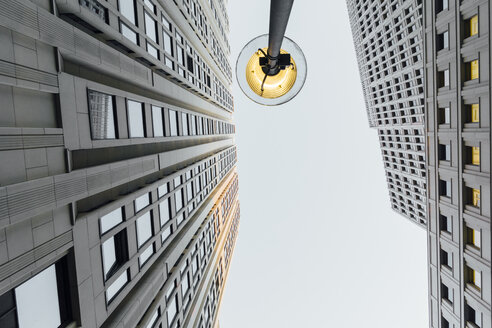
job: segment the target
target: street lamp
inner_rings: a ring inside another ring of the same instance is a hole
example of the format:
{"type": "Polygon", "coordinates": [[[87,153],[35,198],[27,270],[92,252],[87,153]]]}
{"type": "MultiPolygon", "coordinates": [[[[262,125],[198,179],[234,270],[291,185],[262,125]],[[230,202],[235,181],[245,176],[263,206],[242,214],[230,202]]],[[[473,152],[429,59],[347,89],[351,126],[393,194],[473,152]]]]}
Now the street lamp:
{"type": "Polygon", "coordinates": [[[242,49],[236,64],[236,76],[239,84],[244,94],[257,103],[270,106],[283,104],[296,96],[301,89],[305,81],[307,72],[307,63],[302,51],[295,42],[284,36],[293,3],[293,0],[271,0],[269,33],[255,38],[242,49]]]}

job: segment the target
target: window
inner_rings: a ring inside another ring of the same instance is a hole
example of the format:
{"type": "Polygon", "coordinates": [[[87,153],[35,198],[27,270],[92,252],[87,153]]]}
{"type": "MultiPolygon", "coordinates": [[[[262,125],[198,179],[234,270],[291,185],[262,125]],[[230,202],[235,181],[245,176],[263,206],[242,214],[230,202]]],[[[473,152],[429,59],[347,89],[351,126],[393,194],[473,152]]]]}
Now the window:
{"type": "Polygon", "coordinates": [[[444,144],[439,144],[439,160],[444,161],[450,161],[451,159],[451,148],[449,144],[443,145],[444,144]]]}
{"type": "Polygon", "coordinates": [[[441,317],[441,328],[450,328],[449,322],[443,317],[441,317]]]}
{"type": "Polygon", "coordinates": [[[472,268],[467,265],[465,265],[466,275],[467,279],[467,283],[471,284],[475,289],[480,290],[482,286],[481,283],[482,283],[481,278],[481,272],[478,271],[472,268]]]}
{"type": "Polygon", "coordinates": [[[450,109],[449,107],[445,107],[443,108],[439,108],[438,115],[439,115],[438,120],[439,120],[439,124],[450,124],[450,109]]]}
{"type": "Polygon", "coordinates": [[[440,251],[440,261],[441,265],[446,266],[450,268],[454,267],[453,266],[452,253],[446,251],[442,249],[440,251]]]}
{"type": "Polygon", "coordinates": [[[128,253],[127,240],[126,229],[123,230],[108,239],[103,243],[101,247],[103,264],[104,278],[107,281],[128,259],[128,253]]]}
{"type": "Polygon", "coordinates": [[[436,9],[436,14],[437,14],[442,11],[448,9],[448,0],[436,0],[436,6],[435,11],[436,9]]]}
{"type": "Polygon", "coordinates": [[[147,325],[145,328],[153,328],[159,316],[159,308],[157,308],[154,312],[149,320],[148,324],[147,325]]]}
{"type": "Polygon", "coordinates": [[[147,47],[147,52],[153,57],[157,59],[159,59],[159,57],[158,50],[148,42],[146,43],[147,47]]]}
{"type": "Polygon", "coordinates": [[[121,207],[105,215],[100,218],[100,231],[101,235],[105,233],[122,222],[123,222],[123,208],[121,207]]]}
{"type": "Polygon", "coordinates": [[[480,147],[471,147],[471,151],[472,157],[471,161],[473,165],[480,165],[480,147]]]}
{"type": "Polygon", "coordinates": [[[169,237],[170,235],[171,237],[172,231],[172,226],[170,226],[164,230],[161,235],[161,242],[164,243],[169,237]]]}
{"type": "Polygon", "coordinates": [[[88,90],[89,106],[89,110],[91,125],[91,131],[92,139],[115,139],[116,135],[114,115],[113,96],[91,90],[88,90]]]}
{"type": "Polygon", "coordinates": [[[182,279],[181,284],[182,296],[184,297],[189,288],[189,280],[188,271],[182,279]]]}
{"type": "Polygon", "coordinates": [[[159,198],[163,197],[165,195],[169,192],[168,183],[165,183],[161,185],[158,188],[158,194],[159,198]]]}
{"type": "Polygon", "coordinates": [[[159,204],[160,223],[161,227],[164,226],[165,223],[168,222],[171,216],[170,214],[169,199],[170,198],[167,198],[159,204]]]}
{"type": "Polygon", "coordinates": [[[144,13],[145,29],[146,35],[152,40],[157,43],[156,28],[156,24],[155,20],[151,17],[151,15],[146,12],[144,13]]]}
{"type": "Polygon", "coordinates": [[[152,237],[153,233],[152,228],[152,224],[151,211],[150,211],[148,212],[147,212],[141,216],[136,220],[137,240],[138,248],[140,248],[147,241],[152,237]]]}
{"type": "Polygon", "coordinates": [[[170,132],[171,136],[178,136],[178,119],[177,112],[173,110],[169,110],[170,129],[170,132]]]}
{"type": "Polygon", "coordinates": [[[440,230],[445,232],[452,233],[452,222],[450,217],[442,214],[439,215],[440,219],[440,230]]]}
{"type": "Polygon", "coordinates": [[[118,294],[121,290],[128,282],[128,270],[126,270],[107,288],[106,293],[106,297],[108,305],[118,294]]]}
{"type": "Polygon", "coordinates": [[[154,4],[149,0],[144,0],[144,3],[147,8],[153,13],[157,12],[156,11],[155,9],[156,9],[154,4]]]}
{"type": "Polygon", "coordinates": [[[150,193],[147,193],[143,195],[134,200],[135,209],[135,213],[139,212],[141,210],[146,207],[150,204],[150,193]]]}
{"type": "Polygon", "coordinates": [[[451,181],[439,180],[439,192],[440,196],[451,197],[451,181]]]}
{"type": "Polygon", "coordinates": [[[119,9],[120,13],[132,23],[136,26],[135,13],[135,5],[134,0],[119,0],[119,9]]]}
{"type": "Polygon", "coordinates": [[[178,305],[177,295],[175,295],[171,300],[167,308],[167,318],[168,326],[170,327],[172,324],[179,310],[178,305]]]}
{"type": "Polygon", "coordinates": [[[162,14],[161,21],[165,28],[166,28],[170,31],[172,31],[172,25],[167,18],[163,15],[162,14]]]}
{"type": "Polygon", "coordinates": [[[184,113],[182,113],[182,122],[183,130],[182,135],[186,136],[187,134],[188,136],[188,114],[184,113]]]}
{"type": "Polygon", "coordinates": [[[175,188],[181,185],[182,182],[182,178],[180,174],[179,176],[175,177],[174,180],[174,186],[175,188]]]}
{"type": "Polygon", "coordinates": [[[440,71],[438,73],[438,86],[439,88],[447,86],[449,86],[449,69],[444,69],[446,70],[440,71]]]}
{"type": "Polygon", "coordinates": [[[447,49],[449,45],[449,38],[448,31],[446,31],[437,35],[437,43],[436,48],[437,46],[437,51],[439,51],[443,49],[447,49]]]}
{"type": "Polygon", "coordinates": [[[190,201],[193,199],[193,192],[192,183],[190,183],[192,182],[188,183],[186,187],[187,189],[187,200],[190,201]]]}
{"type": "Polygon", "coordinates": [[[464,21],[464,28],[465,38],[479,34],[478,33],[478,28],[479,30],[478,21],[478,15],[474,15],[474,16],[464,21]]]}
{"type": "Polygon", "coordinates": [[[164,135],[163,120],[163,111],[162,107],[152,106],[152,113],[153,127],[154,137],[163,137],[164,135]]]}
{"type": "Polygon", "coordinates": [[[480,230],[478,230],[468,227],[466,227],[466,232],[467,240],[468,244],[473,246],[479,249],[481,248],[481,234],[480,230]]]}
{"type": "Polygon", "coordinates": [[[471,123],[478,123],[480,120],[480,116],[479,112],[480,112],[479,104],[477,102],[476,104],[466,105],[467,109],[469,121],[471,123]]]}
{"type": "Polygon", "coordinates": [[[138,44],[138,41],[136,32],[135,32],[125,24],[124,23],[120,23],[120,27],[122,35],[131,41],[135,44],[138,44]]]}
{"type": "Polygon", "coordinates": [[[68,287],[68,280],[66,258],[64,258],[52,265],[12,290],[0,296],[0,323],[1,327],[10,328],[54,327],[65,326],[72,318],[70,303],[70,296],[68,292],[65,288],[68,287]]]}
{"type": "Polygon", "coordinates": [[[165,52],[166,52],[170,55],[173,56],[173,40],[172,38],[167,32],[163,31],[163,44],[165,52]]]}
{"type": "Polygon", "coordinates": [[[475,309],[473,309],[470,305],[466,304],[465,307],[465,319],[467,323],[467,326],[469,326],[468,323],[471,323],[475,325],[476,326],[481,327],[481,317],[480,315],[476,313],[475,309]]]}
{"type": "Polygon", "coordinates": [[[153,243],[150,245],[140,254],[139,259],[139,266],[140,268],[143,267],[143,266],[154,253],[154,245],[153,243]]]}
{"type": "Polygon", "coordinates": [[[480,206],[480,190],[478,189],[472,188],[472,205],[479,208],[480,206]]]}
{"type": "Polygon", "coordinates": [[[140,137],[144,137],[144,131],[143,110],[142,103],[130,100],[127,100],[128,125],[129,127],[129,137],[131,138],[140,137]]]}
{"type": "Polygon", "coordinates": [[[177,212],[182,208],[184,204],[183,203],[183,199],[182,188],[175,193],[175,200],[176,212],[177,212]]]}
{"type": "Polygon", "coordinates": [[[448,288],[445,284],[441,282],[441,298],[446,301],[447,301],[452,304],[453,302],[453,289],[448,288]]]}
{"type": "Polygon", "coordinates": [[[479,61],[477,60],[473,60],[473,61],[465,63],[465,77],[466,81],[475,80],[479,78],[479,61]]]}

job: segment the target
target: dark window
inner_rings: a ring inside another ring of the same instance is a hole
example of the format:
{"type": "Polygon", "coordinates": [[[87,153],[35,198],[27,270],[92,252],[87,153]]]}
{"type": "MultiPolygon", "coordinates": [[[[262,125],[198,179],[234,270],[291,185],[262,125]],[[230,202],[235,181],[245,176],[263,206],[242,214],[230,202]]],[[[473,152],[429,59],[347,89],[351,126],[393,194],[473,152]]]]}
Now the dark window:
{"type": "Polygon", "coordinates": [[[107,240],[102,244],[102,251],[103,267],[105,280],[108,280],[128,259],[128,253],[127,236],[126,229],[124,229],[118,233],[107,240]]]}

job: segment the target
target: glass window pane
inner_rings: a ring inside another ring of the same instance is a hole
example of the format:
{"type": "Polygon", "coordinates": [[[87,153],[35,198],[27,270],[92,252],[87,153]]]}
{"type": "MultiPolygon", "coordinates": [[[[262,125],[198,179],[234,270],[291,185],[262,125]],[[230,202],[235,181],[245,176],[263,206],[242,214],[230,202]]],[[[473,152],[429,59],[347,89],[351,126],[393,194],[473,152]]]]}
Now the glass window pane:
{"type": "Polygon", "coordinates": [[[150,319],[146,327],[147,328],[152,328],[154,324],[157,320],[158,316],[158,309],[156,309],[150,319]]]}
{"type": "Polygon", "coordinates": [[[130,138],[139,137],[144,137],[144,133],[143,112],[142,103],[130,100],[127,100],[128,124],[129,128],[129,132],[130,138]]]}
{"type": "Polygon", "coordinates": [[[158,187],[158,194],[159,198],[163,197],[165,195],[169,192],[168,183],[166,183],[158,187]]]}
{"type": "Polygon", "coordinates": [[[101,217],[100,220],[101,234],[103,234],[119,224],[123,221],[122,208],[119,208],[101,217]]]}
{"type": "Polygon", "coordinates": [[[169,22],[165,16],[162,16],[161,19],[162,23],[167,29],[172,30],[172,26],[170,22],[169,22]]]}
{"type": "Polygon", "coordinates": [[[180,190],[175,193],[175,198],[176,212],[177,212],[183,207],[183,203],[182,190],[180,190]]]}
{"type": "Polygon", "coordinates": [[[168,307],[167,312],[167,318],[168,326],[171,326],[172,323],[175,318],[178,311],[177,299],[177,295],[174,296],[176,297],[173,297],[168,307]]]}
{"type": "Polygon", "coordinates": [[[158,50],[153,46],[149,43],[147,41],[147,52],[153,57],[157,59],[159,59],[158,52],[158,50]]]}
{"type": "Polygon", "coordinates": [[[164,135],[162,109],[161,107],[152,106],[152,113],[153,125],[154,137],[163,137],[164,135]]]}
{"type": "Polygon", "coordinates": [[[91,129],[92,139],[113,139],[116,137],[115,130],[113,99],[114,98],[110,95],[90,90],[88,91],[89,103],[89,109],[91,124],[91,129]]]}
{"type": "Polygon", "coordinates": [[[173,56],[173,50],[172,41],[172,37],[164,31],[163,32],[163,41],[164,49],[169,55],[173,56]]]}
{"type": "Polygon", "coordinates": [[[160,220],[161,227],[167,222],[168,222],[170,218],[169,199],[170,198],[168,198],[159,204],[159,208],[160,220]]]}
{"type": "Polygon", "coordinates": [[[134,0],[119,0],[119,9],[122,15],[135,25],[135,7],[134,0]]]}
{"type": "Polygon", "coordinates": [[[178,119],[176,111],[172,110],[169,110],[170,128],[170,132],[171,136],[177,136],[178,134],[178,126],[177,119],[178,119]]]}
{"type": "Polygon", "coordinates": [[[172,234],[171,226],[170,226],[164,230],[161,235],[161,240],[162,242],[166,241],[168,237],[172,234]]]}
{"type": "Polygon", "coordinates": [[[154,252],[153,244],[151,244],[142,252],[139,258],[139,264],[141,268],[153,254],[154,252]]]}
{"type": "Polygon", "coordinates": [[[150,204],[150,197],[149,193],[147,193],[139,197],[135,200],[135,212],[137,212],[141,210],[150,204]]]}
{"type": "Polygon", "coordinates": [[[157,42],[156,31],[156,23],[154,19],[153,19],[146,11],[144,15],[145,25],[145,30],[146,34],[149,38],[155,42],[157,42]]]}
{"type": "Polygon", "coordinates": [[[116,257],[115,242],[114,237],[111,237],[111,238],[105,241],[102,245],[102,249],[103,267],[105,279],[109,278],[108,277],[108,274],[116,262],[116,257]]]}
{"type": "Polygon", "coordinates": [[[137,243],[139,248],[149,239],[152,237],[152,227],[151,216],[150,211],[144,214],[136,220],[137,238],[137,243]]]}
{"type": "Polygon", "coordinates": [[[182,113],[182,117],[183,133],[181,133],[185,136],[188,135],[188,115],[186,113],[182,113]]]}
{"type": "Polygon", "coordinates": [[[136,32],[135,32],[126,25],[122,23],[121,24],[121,33],[128,39],[134,43],[137,44],[137,36],[136,32]]]}
{"type": "Polygon", "coordinates": [[[182,182],[181,176],[178,176],[174,178],[174,186],[175,188],[181,185],[181,180],[182,182]]]}
{"type": "Polygon", "coordinates": [[[19,328],[49,328],[58,327],[61,323],[55,265],[52,265],[43,271],[19,286],[15,290],[19,328]]]}
{"type": "Polygon", "coordinates": [[[128,276],[127,271],[124,271],[107,289],[106,294],[108,303],[114,298],[121,289],[125,286],[128,281],[128,276]]]}

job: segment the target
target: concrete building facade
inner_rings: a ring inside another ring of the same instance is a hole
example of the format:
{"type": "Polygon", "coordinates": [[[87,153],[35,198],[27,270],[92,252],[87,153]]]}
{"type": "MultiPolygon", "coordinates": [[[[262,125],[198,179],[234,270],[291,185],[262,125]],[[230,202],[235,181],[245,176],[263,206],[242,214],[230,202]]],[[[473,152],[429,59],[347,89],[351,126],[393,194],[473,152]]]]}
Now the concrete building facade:
{"type": "Polygon", "coordinates": [[[240,213],[238,196],[237,153],[234,140],[233,101],[230,90],[232,77],[229,61],[228,16],[223,0],[186,0],[180,1],[142,0],[0,0],[0,327],[214,327],[237,235],[240,213]]]}
{"type": "Polygon", "coordinates": [[[422,44],[422,0],[403,1],[395,0],[373,1],[347,0],[347,4],[368,118],[369,126],[377,130],[385,169],[392,209],[424,228],[426,227],[426,189],[424,119],[424,90],[422,44]]]}
{"type": "Polygon", "coordinates": [[[424,48],[425,64],[426,129],[428,141],[428,157],[427,161],[428,185],[429,304],[430,327],[478,327],[483,328],[492,327],[491,312],[492,292],[491,283],[491,212],[490,167],[491,163],[490,130],[491,123],[490,110],[491,97],[490,74],[490,24],[491,10],[489,1],[459,1],[438,0],[425,2],[424,15],[425,44],[424,48]]]}

